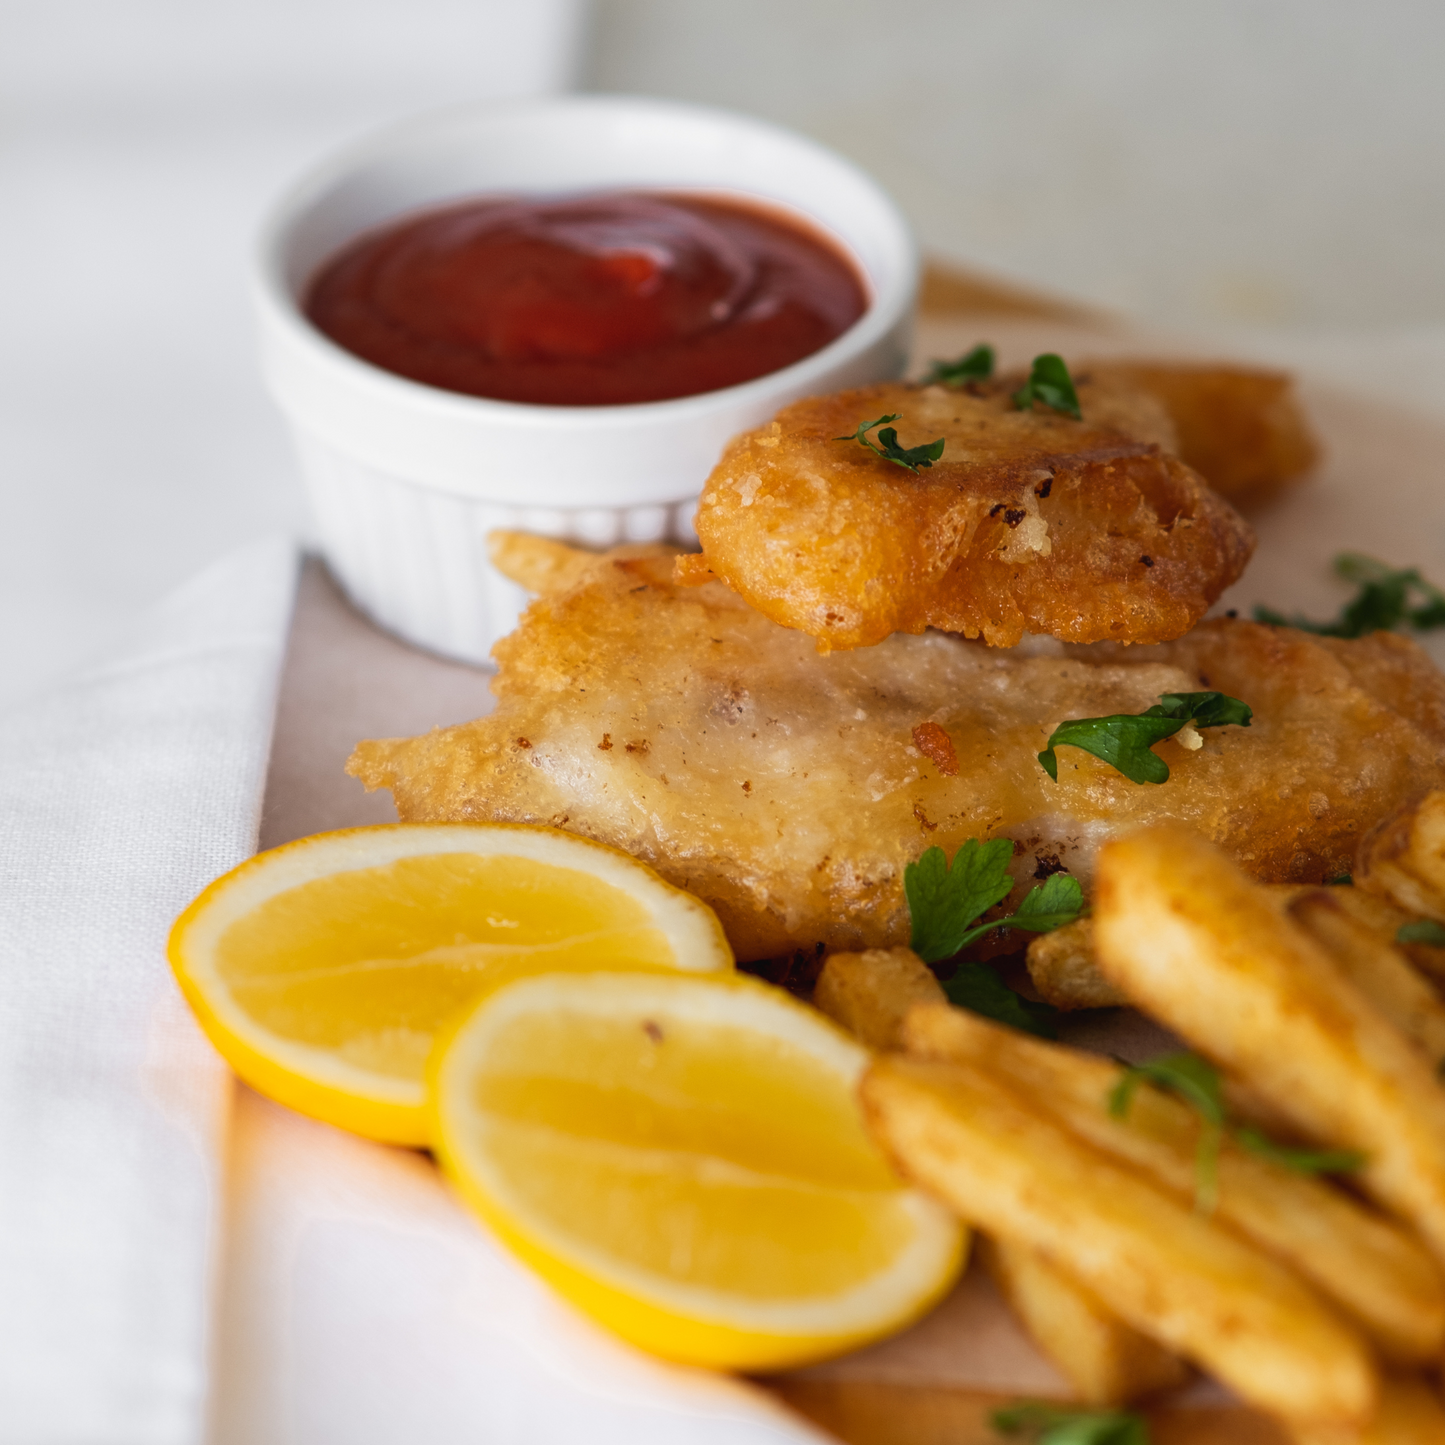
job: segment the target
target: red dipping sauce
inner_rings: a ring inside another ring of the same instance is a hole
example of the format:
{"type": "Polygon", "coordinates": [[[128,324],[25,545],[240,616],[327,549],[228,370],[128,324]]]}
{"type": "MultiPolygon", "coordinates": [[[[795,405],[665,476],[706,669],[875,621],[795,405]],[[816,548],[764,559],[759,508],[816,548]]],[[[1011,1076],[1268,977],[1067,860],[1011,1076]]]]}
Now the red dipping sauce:
{"type": "Polygon", "coordinates": [[[303,307],[312,323],[346,350],[395,374],[446,390],[495,399],[543,405],[594,406],[649,402],[714,391],[776,371],[819,350],[847,330],[867,308],[865,289],[852,262],[830,240],[787,213],[730,199],[619,191],[554,201],[479,198],[411,215],[356,239],[326,263],[312,282],[303,307]]]}

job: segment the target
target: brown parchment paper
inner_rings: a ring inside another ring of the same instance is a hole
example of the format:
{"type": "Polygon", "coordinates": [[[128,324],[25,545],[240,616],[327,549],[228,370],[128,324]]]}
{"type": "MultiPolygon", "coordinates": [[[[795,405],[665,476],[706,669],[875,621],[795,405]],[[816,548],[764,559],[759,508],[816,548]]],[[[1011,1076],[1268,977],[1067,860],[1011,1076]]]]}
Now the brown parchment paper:
{"type": "MultiPolygon", "coordinates": [[[[422,653],[376,628],[347,603],[321,564],[312,558],[304,569],[283,678],[261,830],[263,848],[320,830],[395,819],[389,794],[367,795],[342,769],[354,743],[364,737],[408,735],[475,717],[491,708],[487,672],[422,653]]],[[[1302,377],[1304,398],[1327,451],[1316,476],[1252,519],[1259,535],[1259,551],[1245,576],[1218,605],[1246,611],[1257,602],[1322,617],[1334,614],[1348,591],[1329,574],[1330,558],[1346,547],[1445,578],[1445,425],[1336,388],[1314,384],[1302,377]]],[[[767,1382],[783,1399],[852,1445],[969,1445],[997,1440],[986,1424],[990,1407],[1020,1397],[1066,1399],[1067,1385],[1016,1325],[981,1270],[971,1269],[951,1296],[929,1317],[900,1336],[831,1362],[767,1382]]],[[[1082,323],[1076,311],[1038,317],[953,311],[921,316],[915,346],[917,360],[954,356],[985,338],[998,346],[1003,366],[1025,364],[1037,351],[1057,351],[1073,362],[1092,356],[1121,355],[1220,359],[1178,339],[1138,333],[1120,324],[1082,323]]],[[[1228,1442],[1232,1445],[1282,1445],[1283,1436],[1203,1379],[1151,1411],[1157,1445],[1228,1442]]],[[[1130,1058],[1157,1052],[1161,1037],[1145,1021],[1120,1011],[1078,1020],[1075,1041],[1130,1058]]],[[[1445,642],[1435,642],[1436,661],[1445,661],[1445,642]]]]}

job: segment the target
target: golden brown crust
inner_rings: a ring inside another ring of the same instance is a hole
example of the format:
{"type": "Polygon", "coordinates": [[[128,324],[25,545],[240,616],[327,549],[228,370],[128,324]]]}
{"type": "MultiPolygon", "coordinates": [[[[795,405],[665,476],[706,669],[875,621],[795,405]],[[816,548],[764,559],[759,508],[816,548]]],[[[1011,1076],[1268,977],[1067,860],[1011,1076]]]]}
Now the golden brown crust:
{"type": "Polygon", "coordinates": [[[1162,403],[1176,433],[1175,454],[1204,477],[1212,488],[1238,507],[1260,503],[1304,478],[1319,459],[1320,449],[1295,394],[1292,378],[1286,373],[1246,367],[1189,363],[1135,361],[1083,363],[1079,373],[1102,385],[1138,388],[1162,403]]]}
{"type": "Polygon", "coordinates": [[[1183,635],[1241,572],[1254,546],[1251,529],[1195,472],[1166,452],[1174,433],[1162,408],[1143,392],[1116,385],[1081,384],[1082,423],[1043,407],[1021,412],[1010,399],[1021,379],[1015,376],[961,390],[888,383],[795,403],[770,424],[735,440],[706,483],[695,523],[711,570],[775,622],[808,632],[823,650],[868,646],[895,632],[921,633],[930,626],[1010,647],[1030,631],[1073,641],[1159,642],[1183,635]],[[839,436],[850,436],[862,422],[899,413],[898,434],[905,447],[945,437],[943,459],[916,475],[839,436]]]}
{"type": "Polygon", "coordinates": [[[677,588],[668,557],[592,557],[575,587],[534,601],[516,632],[498,644],[493,715],[413,739],[360,743],[349,768],[370,787],[392,788],[403,820],[500,820],[554,824],[626,849],[717,908],[739,957],[757,960],[823,944],[833,951],[892,946],[909,941],[902,869],[932,843],[951,853],[968,837],[1012,836],[1020,889],[1060,862],[1087,880],[1094,850],[1112,832],[1165,817],[1186,820],[1223,845],[1259,879],[1315,883],[1348,869],[1361,833],[1420,789],[1445,784],[1445,682],[1412,643],[1380,636],[1346,644],[1240,621],[1207,621],[1187,638],[1155,647],[1068,649],[1050,641],[1004,652],[940,634],[894,637],[874,648],[820,656],[807,636],[771,623],[719,583],[677,588]],[[1059,781],[1051,783],[1035,756],[1063,718],[1141,711],[1163,693],[1217,688],[1252,704],[1254,726],[1209,730],[1199,751],[1158,744],[1174,775],[1161,786],[1135,784],[1079,749],[1059,748],[1059,781]],[[958,772],[948,776],[915,745],[913,729],[930,721],[950,739],[958,772]]]}

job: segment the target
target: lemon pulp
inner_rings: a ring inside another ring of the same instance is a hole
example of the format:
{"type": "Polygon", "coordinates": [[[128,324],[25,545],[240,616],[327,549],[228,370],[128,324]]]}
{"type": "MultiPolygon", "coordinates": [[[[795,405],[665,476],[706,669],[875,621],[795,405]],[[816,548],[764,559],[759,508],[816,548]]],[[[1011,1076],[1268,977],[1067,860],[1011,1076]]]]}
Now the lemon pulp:
{"type": "Polygon", "coordinates": [[[833,1353],[890,1330],[927,1307],[950,1281],[962,1256],[962,1232],[940,1207],[903,1185],[866,1133],[854,1092],[865,1054],[818,1016],[778,992],[748,981],[595,974],[586,978],[533,978],[496,993],[470,1016],[432,1067],[436,1131],[444,1160],[467,1198],[517,1252],[577,1304],[640,1345],[679,1360],[735,1368],[773,1368],[833,1353]]]}

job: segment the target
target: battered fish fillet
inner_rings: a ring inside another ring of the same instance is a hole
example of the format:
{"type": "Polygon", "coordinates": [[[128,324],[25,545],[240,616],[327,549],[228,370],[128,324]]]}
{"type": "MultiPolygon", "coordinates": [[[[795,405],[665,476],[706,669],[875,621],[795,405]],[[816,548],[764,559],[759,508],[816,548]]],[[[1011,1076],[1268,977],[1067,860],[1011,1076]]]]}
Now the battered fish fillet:
{"type": "Polygon", "coordinates": [[[1143,391],[1163,405],[1176,434],[1170,450],[1203,476],[1211,488],[1237,506],[1251,508],[1303,478],[1319,459],[1319,448],[1287,373],[1234,366],[1138,361],[1081,364],[1080,370],[1094,385],[1143,391]]]}
{"type": "Polygon", "coordinates": [[[679,581],[717,576],[775,622],[809,633],[823,650],[869,646],[896,632],[921,633],[930,626],[1011,648],[1028,632],[1074,641],[1160,642],[1184,635],[1243,570],[1255,544],[1248,524],[1191,469],[1170,453],[1175,434],[1163,405],[1135,385],[1106,379],[1079,383],[1083,422],[1041,406],[1022,412],[1011,399],[1022,377],[953,388],[882,384],[803,401],[784,409],[772,423],[734,439],[705,485],[695,523],[705,556],[681,563],[679,581]],[[892,412],[903,447],[945,438],[942,460],[915,475],[846,437],[862,423],[892,412]]]}
{"type": "Polygon", "coordinates": [[[672,580],[672,557],[662,548],[624,548],[597,558],[517,534],[502,537],[497,558],[523,584],[554,586],[495,649],[497,709],[488,717],[412,739],[361,742],[348,766],[369,788],[390,787],[403,821],[505,820],[555,825],[623,848],[714,906],[744,961],[820,946],[832,951],[898,946],[910,937],[902,868],[933,843],[952,853],[967,837],[1011,836],[1020,887],[1062,863],[1087,883],[1096,846],[1113,833],[1163,816],[1191,821],[1262,879],[1318,882],[1348,869],[1359,835],[1411,795],[1445,783],[1445,681],[1414,643],[1390,633],[1348,642],[1238,621],[1207,621],[1184,639],[1160,646],[1068,648],[1047,638],[1007,652],[944,634],[896,635],[873,648],[820,655],[805,634],[775,625],[719,583],[681,589],[672,580]],[[1092,756],[1061,746],[1056,784],[1035,760],[1049,733],[1063,718],[1141,711],[1165,692],[1219,689],[1253,705],[1254,726],[1207,731],[1197,752],[1172,739],[1158,746],[1173,773],[1164,785],[1133,784],[1092,756]]]}

